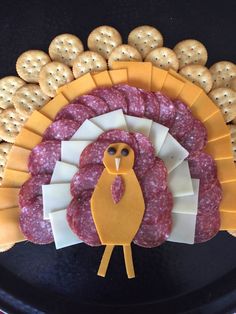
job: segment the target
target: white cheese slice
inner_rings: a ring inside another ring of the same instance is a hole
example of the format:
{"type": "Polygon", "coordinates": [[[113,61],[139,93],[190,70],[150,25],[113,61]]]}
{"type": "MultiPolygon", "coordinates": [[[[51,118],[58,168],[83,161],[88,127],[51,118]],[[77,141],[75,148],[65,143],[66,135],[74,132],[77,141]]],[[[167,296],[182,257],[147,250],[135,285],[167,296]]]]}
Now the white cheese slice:
{"type": "Polygon", "coordinates": [[[62,209],[54,212],[49,213],[49,216],[52,228],[53,235],[55,243],[56,249],[60,249],[66,247],[77,244],[82,242],[71,229],[67,221],[66,214],[66,209],[62,209]]]}
{"type": "Polygon", "coordinates": [[[173,200],[173,208],[172,212],[177,213],[189,213],[197,215],[198,209],[198,203],[199,183],[199,179],[192,179],[192,183],[193,189],[194,194],[192,195],[180,197],[174,197],[173,200]]]}
{"type": "Polygon", "coordinates": [[[141,133],[146,136],[149,137],[150,130],[152,125],[152,120],[149,119],[136,117],[128,115],[125,115],[124,114],[129,133],[130,132],[137,132],[141,133]]]}
{"type": "Polygon", "coordinates": [[[157,156],[159,152],[160,151],[163,144],[165,140],[169,130],[168,128],[158,123],[154,122],[153,122],[151,127],[149,136],[150,140],[155,148],[157,156]]]}
{"type": "Polygon", "coordinates": [[[91,118],[90,120],[100,128],[105,131],[111,130],[112,129],[116,129],[127,130],[126,120],[125,119],[122,109],[120,109],[95,117],[91,118]]]}
{"type": "Polygon", "coordinates": [[[103,134],[103,130],[89,120],[88,119],[84,121],[84,122],[75,133],[72,137],[71,140],[86,140],[95,141],[99,135],[103,134]]]}
{"type": "Polygon", "coordinates": [[[168,133],[159,153],[157,156],[163,160],[167,168],[168,172],[169,173],[179,165],[181,164],[184,159],[189,155],[188,151],[183,147],[168,133]]]}
{"type": "Polygon", "coordinates": [[[193,195],[193,189],[191,177],[188,164],[188,161],[183,161],[180,165],[175,168],[168,176],[168,185],[173,196],[175,197],[179,197],[189,195],[193,195]]]}
{"type": "Polygon", "coordinates": [[[78,170],[78,169],[76,166],[66,163],[59,161],[57,161],[54,169],[53,172],[50,183],[65,183],[70,182],[74,175],[78,170]]]}
{"type": "Polygon", "coordinates": [[[64,183],[62,184],[56,184],[42,185],[43,203],[43,207],[44,219],[49,219],[49,213],[58,210],[67,208],[67,207],[72,199],[72,196],[70,192],[70,183],[64,183]]]}
{"type": "Polygon", "coordinates": [[[80,158],[80,156],[82,152],[92,141],[62,141],[61,144],[61,161],[74,165],[78,165],[80,158]]]}
{"type": "Polygon", "coordinates": [[[196,216],[195,214],[177,213],[172,213],[172,222],[173,224],[171,233],[167,241],[182,243],[190,244],[194,244],[195,231],[196,221],[196,216]]]}

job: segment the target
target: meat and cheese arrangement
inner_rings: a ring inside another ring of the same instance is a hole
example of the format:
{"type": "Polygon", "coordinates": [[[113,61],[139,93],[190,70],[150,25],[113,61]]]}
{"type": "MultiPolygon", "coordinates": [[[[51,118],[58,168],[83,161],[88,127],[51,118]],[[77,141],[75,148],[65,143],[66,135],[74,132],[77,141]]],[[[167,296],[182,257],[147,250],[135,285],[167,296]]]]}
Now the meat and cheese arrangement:
{"type": "Polygon", "coordinates": [[[184,40],[171,49],[163,46],[163,35],[152,26],[140,26],[130,32],[127,43],[123,43],[119,31],[109,26],[101,26],[92,31],[88,38],[88,50],[84,52],[84,45],[76,35],[64,34],[55,37],[49,46],[49,53],[37,50],[30,50],[22,54],[15,63],[18,76],[8,76],[0,80],[0,136],[5,142],[0,144],[1,161],[0,216],[0,251],[10,249],[16,242],[27,241],[41,245],[54,242],[56,250],[84,242],[91,246],[104,246],[104,251],[97,274],[105,277],[114,246],[122,246],[128,279],[135,277],[131,245],[136,245],[147,248],[154,248],[167,241],[189,244],[201,243],[209,240],[221,230],[226,230],[233,234],[236,229],[236,175],[234,145],[236,130],[236,93],[235,88],[236,66],[230,61],[221,61],[206,69],[208,53],[203,44],[194,39],[184,40]]]}

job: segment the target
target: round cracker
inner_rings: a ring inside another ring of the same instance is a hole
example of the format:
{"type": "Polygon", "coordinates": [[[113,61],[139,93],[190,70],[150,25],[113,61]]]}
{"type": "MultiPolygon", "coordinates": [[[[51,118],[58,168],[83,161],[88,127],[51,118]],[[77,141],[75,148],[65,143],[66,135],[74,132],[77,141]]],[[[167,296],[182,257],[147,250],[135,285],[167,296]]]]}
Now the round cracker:
{"type": "Polygon", "coordinates": [[[105,59],[99,54],[97,52],[91,51],[85,51],[78,56],[74,62],[72,70],[75,77],[76,78],[80,77],[86,73],[90,72],[92,73],[106,70],[107,68],[107,63],[105,59]]]}
{"type": "Polygon", "coordinates": [[[66,65],[62,63],[54,61],[49,63],[44,66],[40,72],[39,77],[39,84],[41,88],[44,93],[45,94],[50,97],[54,97],[56,94],[58,88],[74,80],[74,77],[72,72],[70,68],[66,65]]]}
{"type": "Polygon", "coordinates": [[[227,61],[221,61],[212,65],[209,70],[210,70],[211,73],[213,78],[213,88],[224,87],[230,87],[230,82],[235,76],[236,78],[236,65],[231,62],[227,61]]]}
{"type": "Polygon", "coordinates": [[[15,108],[8,108],[4,110],[3,111],[0,116],[0,134],[1,138],[7,142],[12,143],[14,143],[16,137],[20,131],[21,127],[25,123],[26,119],[26,118],[18,113],[15,108]]]}
{"type": "Polygon", "coordinates": [[[3,253],[11,249],[15,244],[16,243],[12,243],[10,244],[0,245],[0,253],[3,253]]]}
{"type": "Polygon", "coordinates": [[[194,39],[188,39],[180,42],[175,45],[174,49],[173,49],[177,56],[179,61],[179,67],[180,69],[187,65],[194,64],[205,65],[207,61],[208,57],[208,54],[206,49],[204,45],[200,42],[194,39]]]}
{"type": "Polygon", "coordinates": [[[190,81],[205,90],[206,93],[208,93],[212,88],[213,81],[212,78],[210,71],[205,67],[200,65],[187,65],[181,69],[179,73],[185,77],[190,81]]]}
{"type": "Polygon", "coordinates": [[[123,44],[114,49],[110,55],[108,62],[109,68],[112,68],[112,63],[115,61],[142,61],[142,57],[138,50],[132,46],[123,44]]]}
{"type": "Polygon", "coordinates": [[[17,91],[13,97],[12,101],[13,101],[15,109],[22,115],[27,117],[32,114],[33,111],[39,109],[45,105],[50,99],[51,98],[44,94],[42,90],[38,84],[28,84],[17,90],[17,91]]]}
{"type": "Polygon", "coordinates": [[[18,74],[21,78],[27,82],[32,83],[38,83],[39,79],[39,74],[43,66],[51,61],[49,56],[44,52],[40,50],[30,50],[21,54],[18,58],[16,64],[16,70],[18,74]]]}
{"type": "Polygon", "coordinates": [[[49,54],[52,60],[60,62],[72,67],[74,61],[78,55],[84,51],[84,48],[82,43],[80,39],[76,36],[72,34],[65,33],[57,36],[53,39],[49,46],[49,54]]]}
{"type": "Polygon", "coordinates": [[[89,34],[87,44],[89,49],[98,53],[104,57],[106,59],[108,59],[112,51],[118,46],[122,44],[122,38],[119,32],[114,28],[113,27],[104,25],[96,28],[89,34]]]}
{"type": "Polygon", "coordinates": [[[8,76],[1,79],[0,80],[0,108],[6,109],[7,108],[13,107],[13,105],[12,98],[16,91],[26,83],[20,78],[15,76],[8,76]]]}
{"type": "Polygon", "coordinates": [[[150,51],[156,48],[164,46],[163,45],[163,37],[159,30],[151,26],[145,25],[137,27],[130,32],[128,36],[128,44],[136,48],[140,53],[143,58],[144,58],[148,55],[150,51]]]}
{"type": "Polygon", "coordinates": [[[8,143],[0,143],[0,181],[2,181],[4,170],[7,160],[9,152],[12,146],[12,144],[8,143]]]}
{"type": "Polygon", "coordinates": [[[176,71],[178,70],[179,66],[179,62],[177,57],[174,51],[166,47],[161,47],[153,50],[149,53],[145,59],[145,61],[153,62],[152,63],[152,64],[160,68],[167,70],[172,69],[176,71]]]}
{"type": "Polygon", "coordinates": [[[234,161],[236,161],[236,125],[234,125],[230,124],[229,126],[230,130],[231,138],[232,147],[233,151],[234,161]]]}
{"type": "Polygon", "coordinates": [[[236,78],[235,76],[232,80],[231,79],[229,84],[231,89],[235,91],[236,91],[236,78]]]}
{"type": "Polygon", "coordinates": [[[213,89],[209,94],[209,96],[213,101],[216,105],[218,105],[221,110],[223,115],[226,122],[229,122],[233,120],[236,116],[236,92],[229,88],[222,87],[222,88],[213,89]]]}

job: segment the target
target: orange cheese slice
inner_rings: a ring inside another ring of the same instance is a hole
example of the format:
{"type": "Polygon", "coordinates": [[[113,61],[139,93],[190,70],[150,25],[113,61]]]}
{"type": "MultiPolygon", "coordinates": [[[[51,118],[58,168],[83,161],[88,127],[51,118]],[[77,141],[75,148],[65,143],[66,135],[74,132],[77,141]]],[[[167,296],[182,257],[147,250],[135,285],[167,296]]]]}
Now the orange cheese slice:
{"type": "Polygon", "coordinates": [[[101,71],[103,72],[96,73],[92,75],[94,80],[97,87],[110,87],[112,86],[112,82],[109,74],[108,71],[101,71]]]}
{"type": "Polygon", "coordinates": [[[177,79],[185,83],[189,83],[190,81],[188,80],[183,76],[178,73],[174,70],[173,69],[169,69],[168,72],[177,79]]]}
{"type": "Polygon", "coordinates": [[[19,188],[5,188],[1,187],[0,190],[0,210],[9,208],[18,206],[18,200],[19,188]]]}
{"type": "Polygon", "coordinates": [[[236,215],[236,192],[235,194],[236,188],[236,180],[235,180],[231,182],[226,182],[221,184],[222,189],[223,193],[223,198],[220,205],[220,211],[225,212],[234,212],[236,215]]]}
{"type": "Polygon", "coordinates": [[[149,62],[129,62],[131,61],[123,62],[118,62],[118,61],[112,63],[112,69],[127,69],[128,73],[128,81],[130,85],[147,90],[151,90],[151,84],[152,64],[149,62]]]}
{"type": "Polygon", "coordinates": [[[19,146],[26,149],[32,149],[42,141],[42,137],[41,136],[30,131],[23,127],[18,135],[15,140],[15,145],[19,146]]]}
{"type": "MultiPolygon", "coordinates": [[[[234,181],[236,180],[236,169],[233,158],[228,158],[230,159],[222,159],[216,160],[217,170],[217,176],[220,182],[223,183],[227,182],[234,181]]],[[[236,194],[236,191],[235,192],[236,194]]],[[[235,205],[236,207],[236,204],[235,205]]]]}
{"type": "Polygon", "coordinates": [[[41,113],[47,117],[53,121],[56,115],[65,105],[69,103],[68,99],[61,93],[60,93],[56,96],[43,107],[40,111],[41,113]]]}
{"type": "Polygon", "coordinates": [[[231,139],[229,135],[222,138],[218,139],[207,143],[206,147],[204,149],[205,152],[210,154],[215,160],[219,159],[223,159],[232,158],[232,148],[231,139]]]}
{"type": "Polygon", "coordinates": [[[52,120],[51,120],[44,115],[38,111],[34,111],[27,121],[26,122],[24,126],[27,129],[39,135],[43,135],[45,131],[52,122],[52,120]]]}
{"type": "Polygon", "coordinates": [[[236,230],[236,213],[226,212],[220,212],[220,217],[221,221],[220,230],[224,231],[225,230],[236,230]]]}
{"type": "Polygon", "coordinates": [[[17,207],[12,207],[14,208],[2,209],[0,212],[0,245],[4,245],[12,243],[24,241],[26,239],[25,238],[21,231],[19,227],[19,219],[20,209],[17,207]]]}
{"type": "Polygon", "coordinates": [[[230,134],[230,133],[229,129],[225,123],[224,119],[220,111],[217,111],[217,112],[204,122],[203,121],[205,128],[206,126],[208,138],[208,142],[213,141],[217,139],[222,138],[230,134]]]}
{"type": "Polygon", "coordinates": [[[94,81],[92,76],[89,72],[81,77],[59,88],[58,91],[59,93],[63,93],[64,96],[70,101],[71,101],[80,96],[84,94],[86,94],[96,87],[95,81],[94,81]]]}
{"type": "Polygon", "coordinates": [[[3,176],[2,186],[5,187],[21,187],[23,183],[29,179],[31,173],[19,171],[5,168],[3,176]]]}
{"type": "Polygon", "coordinates": [[[152,69],[151,89],[151,91],[156,92],[161,90],[163,86],[163,85],[168,73],[167,71],[153,66],[152,69]]]}
{"type": "Polygon", "coordinates": [[[199,96],[194,102],[191,107],[191,110],[194,116],[203,122],[210,118],[213,115],[220,110],[217,107],[205,93],[206,92],[202,92],[199,96]]]}
{"type": "Polygon", "coordinates": [[[165,80],[163,85],[161,89],[161,93],[162,92],[166,95],[172,99],[177,99],[182,90],[185,84],[180,80],[175,78],[175,77],[168,73],[165,80]]]}
{"type": "Polygon", "coordinates": [[[190,107],[191,107],[196,100],[198,98],[202,91],[202,89],[195,85],[189,82],[186,82],[183,87],[179,95],[178,94],[178,99],[182,101],[187,105],[190,107]]]}
{"type": "Polygon", "coordinates": [[[16,146],[17,145],[13,145],[9,153],[7,162],[6,167],[7,168],[16,170],[21,171],[27,172],[28,170],[28,159],[31,152],[32,151],[16,146]]]}
{"type": "Polygon", "coordinates": [[[110,70],[109,73],[111,79],[113,84],[127,84],[128,82],[128,74],[126,69],[118,69],[116,70],[110,70]]]}

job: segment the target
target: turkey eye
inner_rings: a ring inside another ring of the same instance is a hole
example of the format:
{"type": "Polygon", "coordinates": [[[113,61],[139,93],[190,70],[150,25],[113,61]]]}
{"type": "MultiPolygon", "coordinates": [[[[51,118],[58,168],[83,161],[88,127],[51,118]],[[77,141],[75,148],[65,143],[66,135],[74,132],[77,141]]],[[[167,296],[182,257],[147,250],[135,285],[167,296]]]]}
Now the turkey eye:
{"type": "Polygon", "coordinates": [[[110,147],[108,148],[108,152],[110,155],[114,155],[116,153],[116,149],[114,147],[110,147]]]}
{"type": "Polygon", "coordinates": [[[127,148],[123,148],[121,151],[121,155],[123,156],[127,156],[129,154],[129,150],[127,148]]]}

